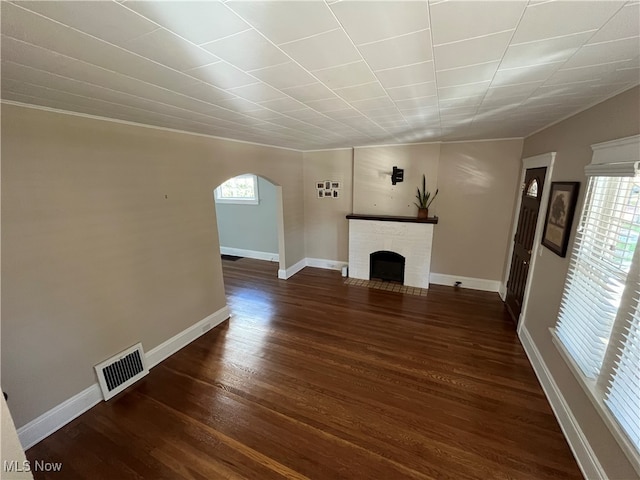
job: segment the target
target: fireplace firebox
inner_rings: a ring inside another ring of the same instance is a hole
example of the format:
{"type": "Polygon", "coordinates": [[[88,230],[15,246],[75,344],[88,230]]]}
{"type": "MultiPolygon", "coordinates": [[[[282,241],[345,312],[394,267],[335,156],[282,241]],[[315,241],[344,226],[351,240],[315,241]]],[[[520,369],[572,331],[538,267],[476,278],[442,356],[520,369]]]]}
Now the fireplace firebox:
{"type": "Polygon", "coordinates": [[[405,257],[397,253],[389,251],[378,251],[370,254],[370,280],[378,279],[385,281],[393,281],[404,285],[405,261],[405,257]]]}

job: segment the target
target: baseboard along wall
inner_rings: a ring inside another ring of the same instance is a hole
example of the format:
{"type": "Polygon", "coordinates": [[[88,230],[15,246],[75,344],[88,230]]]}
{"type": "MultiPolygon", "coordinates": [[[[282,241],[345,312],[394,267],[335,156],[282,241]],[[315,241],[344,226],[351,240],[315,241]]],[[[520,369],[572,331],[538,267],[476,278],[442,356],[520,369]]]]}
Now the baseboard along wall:
{"type": "Polygon", "coordinates": [[[519,336],[521,343],[557,419],[562,431],[585,478],[591,480],[607,480],[607,476],[595,454],[586,436],[582,430],[548,368],[525,326],[519,330],[519,336]]]}
{"type": "MultiPolygon", "coordinates": [[[[16,430],[22,446],[26,450],[61,428],[103,400],[102,392],[97,382],[16,430]]],[[[211,329],[222,323],[230,317],[230,309],[226,306],[217,311],[179,333],[145,353],[148,369],[152,368],[211,329]]]]}
{"type": "Polygon", "coordinates": [[[268,261],[273,262],[279,262],[279,254],[277,253],[266,252],[244,249],[237,248],[231,247],[226,247],[220,246],[220,253],[226,255],[230,255],[268,261]]]}

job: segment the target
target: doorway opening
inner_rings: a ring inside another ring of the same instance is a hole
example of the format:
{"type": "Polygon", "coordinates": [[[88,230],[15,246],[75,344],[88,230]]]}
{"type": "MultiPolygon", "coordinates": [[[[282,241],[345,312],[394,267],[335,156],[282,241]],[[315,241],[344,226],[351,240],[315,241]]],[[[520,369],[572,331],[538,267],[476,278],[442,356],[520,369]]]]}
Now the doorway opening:
{"type": "Polygon", "coordinates": [[[523,159],[523,167],[520,194],[517,200],[509,256],[509,260],[505,274],[505,286],[501,292],[501,296],[518,330],[522,327],[530,290],[530,281],[533,275],[540,245],[544,219],[543,213],[547,207],[547,200],[555,154],[551,153],[540,155],[523,159]]]}
{"type": "Polygon", "coordinates": [[[236,176],[227,180],[214,189],[214,203],[221,259],[226,262],[244,259],[253,259],[273,263],[275,276],[284,263],[284,231],[282,209],[282,188],[264,177],[249,173],[236,176]]]}

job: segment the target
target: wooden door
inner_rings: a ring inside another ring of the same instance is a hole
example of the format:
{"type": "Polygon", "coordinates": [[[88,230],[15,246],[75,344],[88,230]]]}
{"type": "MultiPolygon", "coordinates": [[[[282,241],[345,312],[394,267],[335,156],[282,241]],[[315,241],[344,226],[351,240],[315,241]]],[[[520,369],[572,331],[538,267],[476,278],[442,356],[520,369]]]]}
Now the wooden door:
{"type": "Polygon", "coordinates": [[[513,252],[507,286],[506,305],[515,323],[517,324],[521,311],[529,268],[539,210],[546,171],[546,167],[526,169],[524,185],[522,191],[521,203],[516,232],[514,239],[513,252]]]}

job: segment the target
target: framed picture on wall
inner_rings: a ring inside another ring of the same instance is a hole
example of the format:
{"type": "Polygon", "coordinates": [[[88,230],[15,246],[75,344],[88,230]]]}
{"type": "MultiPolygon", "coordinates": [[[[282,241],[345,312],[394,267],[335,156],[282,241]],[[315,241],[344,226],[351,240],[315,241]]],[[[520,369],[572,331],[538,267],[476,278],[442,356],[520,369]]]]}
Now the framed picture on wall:
{"type": "Polygon", "coordinates": [[[330,190],[325,190],[324,193],[324,197],[327,198],[332,198],[332,191],[330,190]]]}
{"type": "Polygon", "coordinates": [[[561,257],[565,258],[575,210],[580,182],[552,182],[551,187],[549,201],[545,218],[544,229],[542,240],[542,244],[550,250],[561,257]]]}
{"type": "Polygon", "coordinates": [[[339,189],[341,188],[340,183],[339,181],[332,181],[331,184],[331,188],[334,189],[339,189]]]}
{"type": "Polygon", "coordinates": [[[319,189],[324,189],[324,181],[320,181],[316,182],[316,188],[319,189]]]}
{"type": "Polygon", "coordinates": [[[339,190],[333,190],[333,198],[339,198],[339,190]]]}
{"type": "Polygon", "coordinates": [[[331,188],[331,182],[330,180],[326,180],[325,182],[324,180],[324,189],[326,190],[330,190],[331,188]]]}
{"type": "Polygon", "coordinates": [[[324,196],[324,190],[319,189],[317,192],[317,197],[319,198],[323,198],[324,196]]]}

